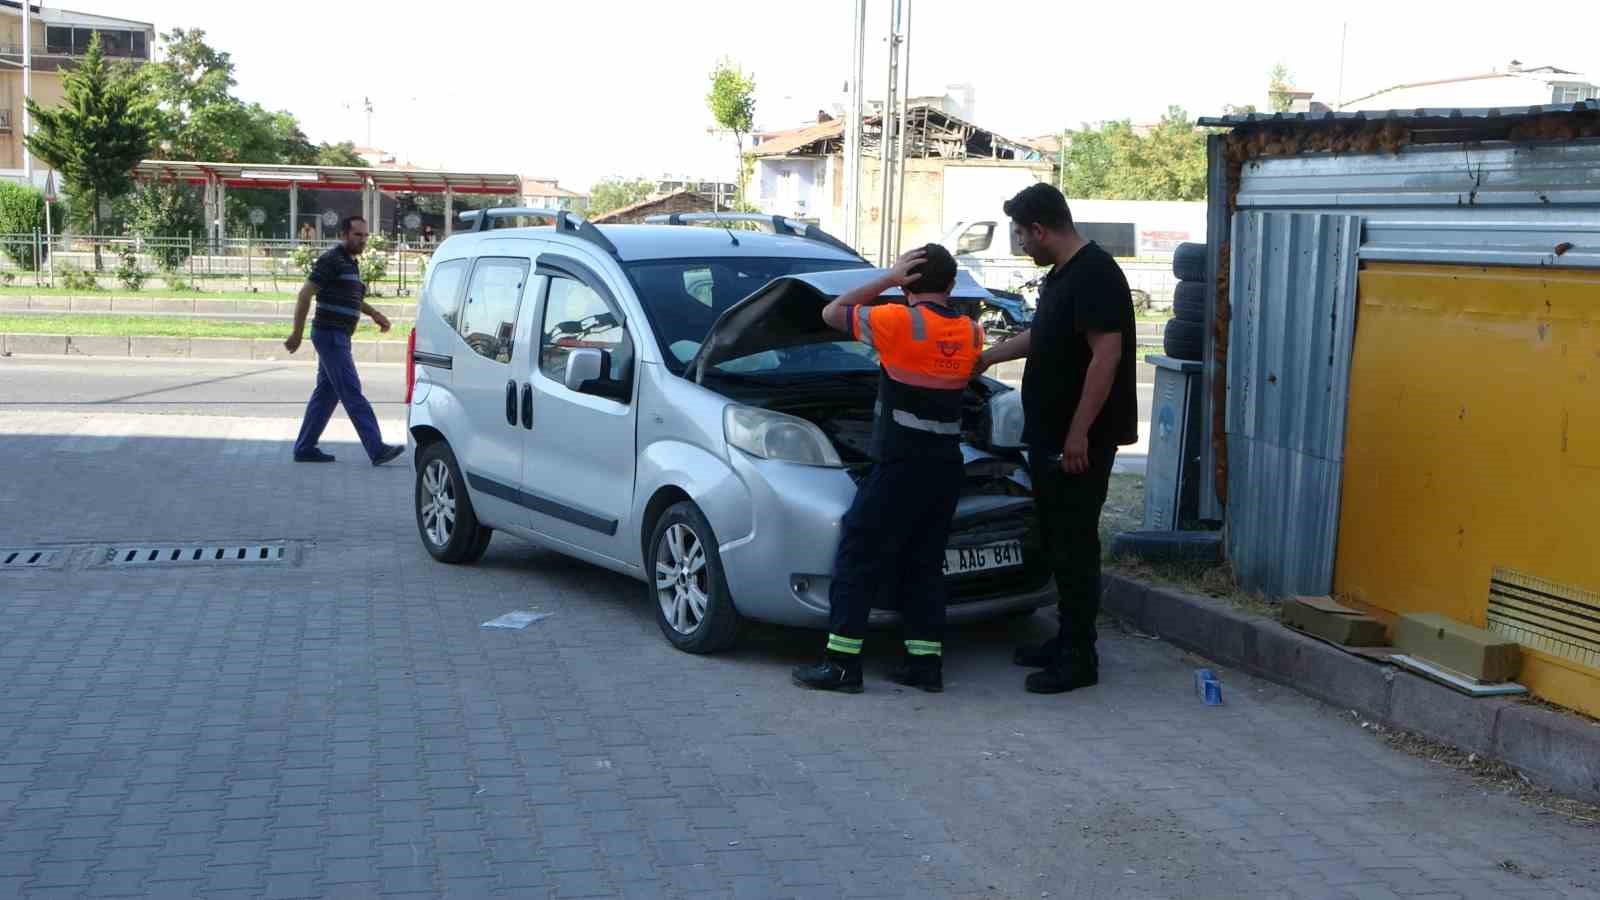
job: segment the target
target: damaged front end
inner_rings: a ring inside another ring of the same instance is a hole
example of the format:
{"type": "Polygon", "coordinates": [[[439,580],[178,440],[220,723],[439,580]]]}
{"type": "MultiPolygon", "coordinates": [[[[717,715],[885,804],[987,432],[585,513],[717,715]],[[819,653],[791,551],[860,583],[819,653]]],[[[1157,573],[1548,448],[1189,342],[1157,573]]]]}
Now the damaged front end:
{"type": "MultiPolygon", "coordinates": [[[[730,445],[758,457],[842,468],[859,484],[869,468],[879,374],[872,352],[823,324],[819,312],[829,299],[876,275],[867,269],[780,278],[728,310],[712,329],[687,371],[697,382],[733,400],[726,428],[730,445]]],[[[1049,582],[1049,569],[1040,544],[1028,469],[1022,448],[1022,414],[1019,392],[999,381],[979,377],[969,384],[962,421],[963,489],[947,546],[945,568],[951,606],[1041,591],[1049,582]]],[[[953,294],[960,301],[986,293],[964,273],[953,294]]]]}

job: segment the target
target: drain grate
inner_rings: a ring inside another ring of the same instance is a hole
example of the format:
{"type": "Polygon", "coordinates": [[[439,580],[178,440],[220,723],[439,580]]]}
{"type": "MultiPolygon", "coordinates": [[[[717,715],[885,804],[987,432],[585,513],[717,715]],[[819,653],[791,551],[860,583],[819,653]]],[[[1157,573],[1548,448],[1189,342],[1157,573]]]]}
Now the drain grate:
{"type": "Polygon", "coordinates": [[[288,546],[281,543],[266,544],[171,544],[110,547],[106,552],[104,565],[126,568],[208,565],[261,565],[283,563],[291,559],[288,546]]]}
{"type": "Polygon", "coordinates": [[[1520,643],[1592,668],[1600,669],[1600,595],[1574,586],[1560,584],[1503,568],[1493,570],[1487,614],[1489,628],[1520,643]]]}
{"type": "Polygon", "coordinates": [[[57,567],[65,562],[68,552],[65,548],[52,547],[36,548],[0,549],[0,569],[40,569],[57,567]]]}

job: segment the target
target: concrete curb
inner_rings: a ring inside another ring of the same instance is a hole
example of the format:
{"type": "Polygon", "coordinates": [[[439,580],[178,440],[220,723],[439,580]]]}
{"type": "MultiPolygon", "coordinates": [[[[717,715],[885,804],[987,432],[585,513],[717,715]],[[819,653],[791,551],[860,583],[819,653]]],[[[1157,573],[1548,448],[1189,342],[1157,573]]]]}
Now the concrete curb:
{"type": "MultiPolygon", "coordinates": [[[[225,360],[246,360],[250,359],[309,364],[316,362],[316,356],[308,338],[298,353],[290,356],[279,339],[192,338],[104,336],[79,336],[16,334],[0,334],[0,355],[60,356],[64,355],[120,358],[183,358],[225,360]]],[[[405,342],[395,341],[358,340],[352,343],[357,362],[373,363],[380,362],[401,363],[405,361],[405,342]]]]}
{"type": "Polygon", "coordinates": [[[1272,620],[1243,614],[1205,598],[1109,573],[1105,578],[1104,611],[1172,643],[1215,661],[1285,685],[1341,709],[1354,710],[1374,721],[1500,760],[1539,783],[1590,802],[1600,802],[1600,724],[1514,700],[1470,697],[1400,669],[1366,660],[1290,630],[1272,620]]]}

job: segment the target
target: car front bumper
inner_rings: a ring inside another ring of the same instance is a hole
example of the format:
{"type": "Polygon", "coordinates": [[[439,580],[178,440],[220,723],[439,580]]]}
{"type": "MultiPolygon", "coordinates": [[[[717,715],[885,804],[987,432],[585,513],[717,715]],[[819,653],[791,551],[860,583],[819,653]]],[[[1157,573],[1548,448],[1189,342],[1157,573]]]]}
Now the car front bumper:
{"type": "MultiPolygon", "coordinates": [[[[718,548],[721,562],[736,609],[745,617],[774,624],[826,629],[830,610],[829,593],[841,521],[854,498],[857,487],[846,471],[762,460],[736,453],[733,467],[750,492],[755,525],[753,533],[718,548]]],[[[951,546],[1012,539],[1022,539],[1028,566],[947,579],[950,597],[945,613],[949,623],[968,623],[1039,608],[1056,601],[1055,585],[1045,570],[1031,515],[1031,502],[1022,502],[1027,512],[952,533],[951,546]]],[[[900,615],[893,609],[875,609],[870,620],[875,625],[896,623],[900,615]]]]}

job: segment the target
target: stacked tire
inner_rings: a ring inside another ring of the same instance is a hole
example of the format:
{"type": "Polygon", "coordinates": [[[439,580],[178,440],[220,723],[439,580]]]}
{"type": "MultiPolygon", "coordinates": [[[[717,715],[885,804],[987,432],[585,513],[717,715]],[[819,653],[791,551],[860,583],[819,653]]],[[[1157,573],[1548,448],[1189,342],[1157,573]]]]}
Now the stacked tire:
{"type": "Polygon", "coordinates": [[[1178,280],[1174,294],[1173,317],[1166,325],[1163,340],[1164,351],[1167,356],[1182,360],[1202,360],[1204,354],[1206,319],[1210,290],[1206,277],[1206,244],[1182,243],[1175,249],[1173,260],[1173,272],[1178,280]]]}

